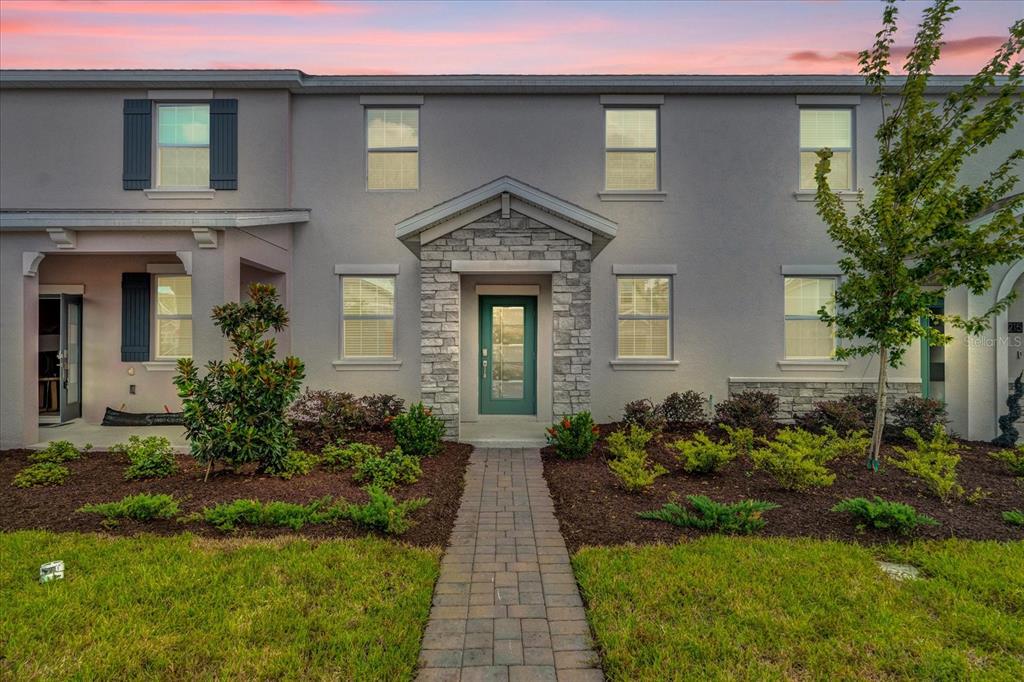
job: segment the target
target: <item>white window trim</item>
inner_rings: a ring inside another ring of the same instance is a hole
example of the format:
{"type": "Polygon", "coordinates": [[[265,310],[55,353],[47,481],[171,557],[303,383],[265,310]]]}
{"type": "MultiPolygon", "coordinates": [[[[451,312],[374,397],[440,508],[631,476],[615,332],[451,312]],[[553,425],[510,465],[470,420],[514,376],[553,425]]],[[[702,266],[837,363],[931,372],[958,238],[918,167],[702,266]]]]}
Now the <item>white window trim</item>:
{"type": "MultiPolygon", "coordinates": [[[[679,364],[674,358],[674,293],[675,275],[663,272],[652,274],[648,273],[632,272],[626,270],[621,274],[615,274],[615,358],[610,362],[615,369],[650,369],[660,366],[669,369],[679,364]],[[623,318],[618,309],[619,299],[619,280],[624,279],[649,279],[652,278],[664,278],[668,280],[668,336],[667,345],[668,357],[619,356],[619,323],[620,319],[641,320],[658,320],[667,318],[659,315],[633,315],[623,318]]],[[[656,270],[674,267],[675,266],[651,266],[656,270]]],[[[614,266],[621,268],[629,268],[629,266],[614,266]]]]}
{"type": "MultiPolygon", "coordinates": [[[[786,355],[786,341],[785,322],[792,320],[815,320],[820,321],[820,317],[816,315],[785,315],[785,285],[786,279],[820,279],[833,280],[835,293],[838,289],[841,280],[839,274],[831,274],[827,271],[811,273],[807,272],[800,272],[800,266],[783,266],[783,359],[777,362],[779,367],[782,371],[793,370],[825,370],[829,368],[840,370],[846,367],[848,363],[844,361],[835,359],[834,355],[830,357],[790,357],[786,355]]],[[[833,354],[839,347],[839,339],[833,334],[833,354]]]]}
{"type": "MultiPolygon", "coordinates": [[[[153,106],[155,113],[152,129],[152,187],[144,192],[148,199],[166,199],[173,198],[192,199],[213,198],[215,191],[210,188],[209,182],[204,186],[162,186],[160,178],[160,163],[159,122],[161,107],[206,105],[209,113],[210,100],[172,100],[168,101],[154,101],[153,106]]],[[[175,145],[176,148],[200,148],[212,149],[209,138],[206,145],[175,145]]]]}
{"type": "Polygon", "coordinates": [[[862,196],[862,192],[857,188],[857,154],[856,150],[857,132],[857,118],[855,105],[800,104],[798,108],[798,143],[797,166],[797,190],[794,195],[798,200],[813,201],[816,194],[816,189],[800,188],[800,155],[805,152],[817,152],[821,147],[812,148],[799,145],[800,111],[805,110],[848,111],[850,115],[850,147],[831,147],[832,151],[850,151],[850,167],[849,171],[851,187],[833,189],[845,201],[856,201],[862,196]]]}
{"type": "Polygon", "coordinates": [[[338,280],[339,302],[339,343],[338,358],[331,363],[336,370],[365,370],[374,369],[383,370],[400,368],[402,361],[397,357],[398,333],[397,315],[398,311],[398,281],[399,265],[350,265],[338,264],[334,270],[338,280]],[[346,318],[344,311],[344,281],[345,277],[362,278],[390,278],[394,280],[394,290],[393,311],[390,316],[378,316],[360,315],[349,319],[393,319],[392,356],[365,356],[347,357],[344,353],[344,326],[346,318]]]}
{"type": "Polygon", "coordinates": [[[405,104],[393,103],[391,104],[380,104],[364,105],[363,114],[364,154],[364,187],[367,192],[415,192],[420,190],[422,175],[422,152],[420,151],[422,135],[422,126],[423,118],[420,104],[405,104]],[[419,114],[417,118],[417,147],[383,147],[370,149],[369,144],[369,114],[371,110],[414,110],[418,110],[419,114]],[[417,168],[417,184],[415,188],[390,189],[386,188],[369,188],[369,159],[371,153],[401,153],[416,152],[417,168]]]}
{"type": "Polygon", "coordinates": [[[159,278],[164,277],[192,277],[183,271],[178,272],[159,272],[151,273],[151,305],[152,309],[151,322],[151,346],[153,350],[152,359],[146,367],[148,371],[161,371],[167,365],[175,366],[179,356],[163,356],[159,354],[159,337],[158,320],[184,319],[193,320],[193,331],[192,346],[190,354],[182,357],[193,357],[195,340],[194,314],[165,315],[158,313],[159,278]]]}
{"type": "Polygon", "coordinates": [[[599,194],[599,198],[603,201],[663,201],[666,195],[662,190],[661,159],[662,134],[661,113],[660,104],[630,104],[609,104],[604,106],[604,110],[602,134],[603,188],[599,194]],[[607,147],[607,140],[608,112],[612,110],[654,110],[656,118],[656,144],[655,148],[635,147],[607,147]],[[649,189],[626,189],[616,190],[607,188],[608,169],[607,164],[607,156],[608,152],[638,153],[655,153],[656,187],[649,189]]]}

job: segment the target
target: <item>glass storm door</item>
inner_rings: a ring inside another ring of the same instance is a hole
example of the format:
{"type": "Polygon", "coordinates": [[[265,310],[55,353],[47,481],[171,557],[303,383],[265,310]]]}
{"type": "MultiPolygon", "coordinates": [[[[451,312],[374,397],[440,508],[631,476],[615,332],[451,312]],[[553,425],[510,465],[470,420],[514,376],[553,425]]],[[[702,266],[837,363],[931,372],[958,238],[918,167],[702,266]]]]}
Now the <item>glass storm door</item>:
{"type": "Polygon", "coordinates": [[[480,296],[480,341],[479,366],[480,414],[528,415],[536,413],[536,298],[519,296],[480,296]]]}
{"type": "Polygon", "coordinates": [[[61,294],[60,333],[60,349],[58,354],[59,372],[59,405],[61,422],[81,417],[82,403],[82,364],[81,360],[82,344],[82,296],[76,295],[61,294]]]}

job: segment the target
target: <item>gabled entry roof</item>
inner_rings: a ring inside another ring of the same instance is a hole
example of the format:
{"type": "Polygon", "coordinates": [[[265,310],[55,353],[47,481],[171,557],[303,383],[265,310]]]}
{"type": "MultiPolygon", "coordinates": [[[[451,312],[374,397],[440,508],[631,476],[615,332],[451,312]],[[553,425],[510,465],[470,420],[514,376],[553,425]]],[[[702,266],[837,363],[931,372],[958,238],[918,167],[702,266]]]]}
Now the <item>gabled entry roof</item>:
{"type": "Polygon", "coordinates": [[[396,224],[396,236],[415,251],[418,245],[428,243],[500,209],[506,215],[512,210],[525,215],[592,245],[597,251],[617,235],[616,222],[509,176],[503,176],[412,216],[396,224]]]}

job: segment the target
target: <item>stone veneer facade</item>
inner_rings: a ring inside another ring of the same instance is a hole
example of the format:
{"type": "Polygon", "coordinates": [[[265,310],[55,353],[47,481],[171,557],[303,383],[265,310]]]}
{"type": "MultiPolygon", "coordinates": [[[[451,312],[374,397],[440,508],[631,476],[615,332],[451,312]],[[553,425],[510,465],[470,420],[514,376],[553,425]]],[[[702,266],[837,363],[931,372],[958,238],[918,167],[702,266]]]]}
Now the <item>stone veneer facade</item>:
{"type": "MultiPolygon", "coordinates": [[[[421,306],[421,394],[423,402],[445,421],[448,437],[458,436],[460,408],[460,275],[451,271],[451,260],[558,260],[561,268],[551,274],[553,346],[552,373],[552,409],[556,416],[590,409],[591,350],[591,245],[513,211],[507,219],[496,212],[422,246],[420,256],[421,306]]],[[[538,383],[547,378],[538,376],[538,383]]]]}
{"type": "MultiPolygon", "coordinates": [[[[849,395],[875,392],[878,382],[858,382],[842,380],[819,380],[812,379],[796,381],[780,381],[767,378],[755,379],[729,379],[729,394],[733,395],[742,391],[751,390],[773,393],[779,396],[778,420],[783,423],[792,423],[795,416],[812,410],[814,403],[829,400],[834,400],[849,395]]],[[[921,395],[921,382],[889,382],[887,404],[890,405],[910,395],[921,395]]]]}

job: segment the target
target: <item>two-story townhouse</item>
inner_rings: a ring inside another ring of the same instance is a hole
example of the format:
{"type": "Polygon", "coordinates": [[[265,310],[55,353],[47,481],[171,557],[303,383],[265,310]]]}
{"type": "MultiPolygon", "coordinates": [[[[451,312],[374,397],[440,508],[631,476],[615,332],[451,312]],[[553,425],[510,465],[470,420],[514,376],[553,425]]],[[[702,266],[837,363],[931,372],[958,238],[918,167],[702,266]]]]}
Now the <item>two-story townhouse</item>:
{"type": "MultiPolygon", "coordinates": [[[[880,107],[858,76],[311,76],[295,71],[4,71],[0,77],[0,439],[4,448],[42,441],[40,426],[78,419],[98,424],[107,408],[143,413],[178,409],[172,373],[177,357],[220,358],[226,349],[208,314],[213,305],[242,298],[250,281],[276,284],[291,312],[291,327],[278,338],[282,349],[305,360],[308,386],[361,393],[388,392],[432,405],[453,435],[468,440],[537,439],[554,416],[590,408],[599,421],[618,417],[625,401],[693,388],[717,399],[749,387],[780,393],[785,417],[809,408],[814,400],[872,388],[877,367],[869,360],[835,361],[833,333],[814,316],[838,284],[838,255],[814,209],[811,175],[815,149],[828,145],[838,154],[833,180],[851,203],[870,191],[880,107]]],[[[973,438],[992,438],[1011,377],[1024,368],[1024,296],[984,337],[911,352],[890,386],[898,394],[923,392],[947,401],[956,431],[973,438]]],[[[943,304],[950,313],[977,314],[999,295],[1024,289],[1024,262],[993,272],[994,289],[983,297],[952,291],[943,304]]],[[[967,170],[979,177],[1009,149],[1024,146],[1024,126],[967,170]]],[[[938,96],[964,79],[937,76],[931,87],[938,96]]]]}

